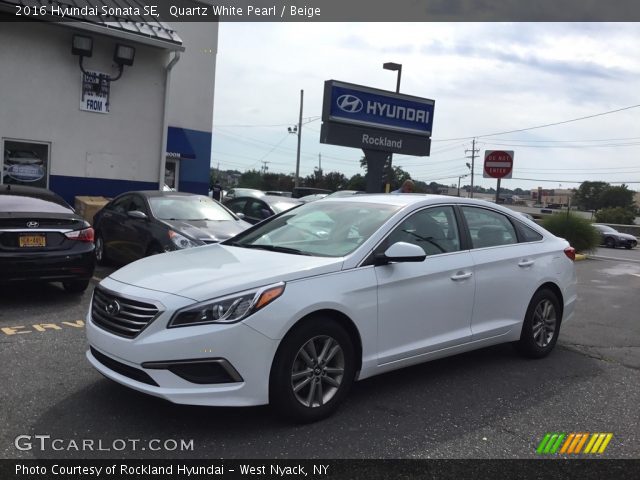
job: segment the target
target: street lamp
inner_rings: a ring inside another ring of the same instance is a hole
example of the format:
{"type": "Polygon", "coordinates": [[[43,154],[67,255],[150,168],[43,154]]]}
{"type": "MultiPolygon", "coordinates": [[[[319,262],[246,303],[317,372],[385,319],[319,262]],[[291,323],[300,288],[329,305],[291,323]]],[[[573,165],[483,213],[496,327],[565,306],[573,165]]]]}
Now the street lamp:
{"type": "Polygon", "coordinates": [[[396,93],[399,93],[401,79],[402,65],[397,63],[391,62],[387,62],[383,64],[383,68],[387,70],[396,71],[398,72],[397,77],[396,93]]]}
{"type": "Polygon", "coordinates": [[[469,174],[463,174],[465,175],[458,176],[458,181],[457,196],[460,197],[460,187],[461,179],[469,176],[469,174]]]}
{"type": "MultiPolygon", "coordinates": [[[[383,64],[383,69],[394,71],[398,71],[397,76],[396,93],[399,93],[400,89],[401,75],[402,69],[402,65],[397,63],[391,62],[387,62],[383,64]]],[[[392,159],[393,155],[391,152],[388,157],[389,161],[388,165],[387,180],[385,188],[385,192],[389,194],[390,188],[390,184],[392,173],[392,159]]]]}

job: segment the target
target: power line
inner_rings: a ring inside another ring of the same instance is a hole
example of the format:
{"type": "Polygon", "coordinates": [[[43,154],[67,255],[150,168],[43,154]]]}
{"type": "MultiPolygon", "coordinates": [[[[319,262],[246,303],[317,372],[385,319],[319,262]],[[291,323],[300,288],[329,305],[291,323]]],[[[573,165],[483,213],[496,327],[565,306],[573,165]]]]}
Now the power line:
{"type": "Polygon", "coordinates": [[[583,120],[625,111],[631,109],[640,107],[640,103],[626,107],[609,111],[563,121],[551,123],[530,127],[486,134],[463,137],[438,140],[443,141],[468,140],[472,138],[481,138],[493,136],[520,132],[543,128],[560,125],[583,120]]]}

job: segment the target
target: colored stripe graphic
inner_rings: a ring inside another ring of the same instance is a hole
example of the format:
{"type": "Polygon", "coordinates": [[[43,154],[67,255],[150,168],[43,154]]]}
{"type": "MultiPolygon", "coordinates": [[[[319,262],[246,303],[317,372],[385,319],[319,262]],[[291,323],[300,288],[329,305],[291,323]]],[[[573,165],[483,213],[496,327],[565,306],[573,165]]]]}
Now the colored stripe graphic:
{"type": "Polygon", "coordinates": [[[600,454],[604,453],[614,435],[611,433],[578,433],[574,432],[569,434],[563,433],[550,432],[546,433],[536,450],[537,454],[578,454],[582,453],[587,454],[600,454]]]}

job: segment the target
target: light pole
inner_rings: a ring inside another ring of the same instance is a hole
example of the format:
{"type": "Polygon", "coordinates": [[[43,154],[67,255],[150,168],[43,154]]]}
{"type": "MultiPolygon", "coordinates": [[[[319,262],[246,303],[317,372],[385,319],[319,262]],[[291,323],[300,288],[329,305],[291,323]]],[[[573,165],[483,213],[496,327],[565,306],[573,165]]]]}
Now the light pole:
{"type": "Polygon", "coordinates": [[[465,174],[458,177],[458,181],[457,196],[460,197],[460,187],[461,179],[469,176],[469,174],[465,174]]]}
{"type": "Polygon", "coordinates": [[[296,134],[298,138],[297,139],[297,148],[296,165],[296,169],[294,183],[294,188],[299,186],[299,175],[300,159],[301,137],[302,124],[303,104],[303,96],[304,92],[302,89],[300,92],[300,104],[299,121],[297,126],[292,127],[288,127],[288,132],[292,134],[296,134]]]}
{"type": "MultiPolygon", "coordinates": [[[[391,62],[387,62],[382,65],[384,69],[393,71],[397,71],[396,93],[399,93],[400,89],[401,75],[402,69],[402,65],[397,63],[391,62]]],[[[389,158],[388,168],[387,175],[387,180],[385,188],[385,193],[389,193],[390,189],[390,185],[392,170],[392,153],[390,153],[388,158],[389,158]]]]}

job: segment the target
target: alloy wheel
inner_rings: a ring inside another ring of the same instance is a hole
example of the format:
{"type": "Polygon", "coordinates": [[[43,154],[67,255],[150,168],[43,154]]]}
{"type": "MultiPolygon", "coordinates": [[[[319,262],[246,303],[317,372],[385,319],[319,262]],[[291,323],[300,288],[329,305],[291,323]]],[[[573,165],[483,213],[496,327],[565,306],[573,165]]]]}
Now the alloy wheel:
{"type": "Polygon", "coordinates": [[[314,336],[302,346],[295,356],[291,373],[291,386],[296,399],[302,405],[310,408],[321,407],[331,400],[337,393],[343,381],[345,368],[345,357],[342,347],[334,338],[326,335],[314,336]]]}
{"type": "Polygon", "coordinates": [[[533,316],[533,336],[535,341],[538,346],[543,348],[550,344],[556,330],[557,320],[556,311],[552,302],[547,299],[543,299],[536,307],[533,316]]]}

